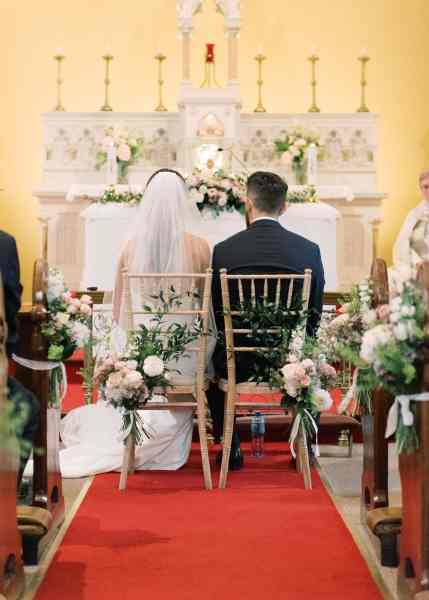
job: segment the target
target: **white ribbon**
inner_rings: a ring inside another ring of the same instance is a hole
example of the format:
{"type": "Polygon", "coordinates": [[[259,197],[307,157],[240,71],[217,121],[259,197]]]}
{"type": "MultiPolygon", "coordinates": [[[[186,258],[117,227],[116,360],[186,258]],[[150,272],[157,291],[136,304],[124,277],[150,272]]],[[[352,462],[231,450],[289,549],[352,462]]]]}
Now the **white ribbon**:
{"type": "MultiPolygon", "coordinates": [[[[294,448],[296,437],[297,437],[302,420],[302,416],[299,412],[295,418],[293,423],[292,428],[289,439],[289,442],[293,458],[296,458],[296,453],[294,448]]],[[[316,438],[315,451],[315,455],[318,457],[320,454],[318,443],[318,429],[317,425],[310,412],[306,409],[303,410],[309,418],[312,426],[315,432],[316,438]]]]}
{"type": "Polygon", "coordinates": [[[65,397],[67,393],[68,386],[67,377],[66,371],[64,363],[60,362],[48,361],[38,361],[32,360],[17,356],[16,354],[12,354],[12,359],[19,365],[34,371],[51,371],[56,368],[61,368],[63,387],[62,392],[60,398],[60,404],[65,397]]]}
{"type": "Polygon", "coordinates": [[[391,407],[388,416],[385,434],[385,437],[388,438],[396,432],[398,426],[399,414],[401,415],[404,426],[412,426],[414,422],[414,415],[410,408],[410,402],[429,402],[429,392],[422,392],[424,393],[405,395],[400,395],[396,396],[394,402],[391,407]]]}

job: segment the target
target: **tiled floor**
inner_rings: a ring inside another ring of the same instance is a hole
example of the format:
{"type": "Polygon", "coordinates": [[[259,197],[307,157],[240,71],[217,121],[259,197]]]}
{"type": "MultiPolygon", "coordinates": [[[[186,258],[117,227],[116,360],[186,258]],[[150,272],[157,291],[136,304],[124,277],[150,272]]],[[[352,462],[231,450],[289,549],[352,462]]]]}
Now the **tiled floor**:
{"type": "MultiPolygon", "coordinates": [[[[386,568],[381,566],[377,557],[375,548],[367,531],[362,525],[360,519],[360,503],[359,488],[356,484],[360,481],[362,466],[362,445],[355,445],[352,459],[344,458],[344,449],[333,446],[321,446],[321,455],[319,459],[321,475],[338,509],[368,564],[386,599],[397,600],[396,587],[396,569],[386,568]]],[[[390,449],[390,461],[391,469],[389,473],[390,491],[390,505],[401,506],[401,498],[397,468],[397,461],[393,445],[390,449]]]]}

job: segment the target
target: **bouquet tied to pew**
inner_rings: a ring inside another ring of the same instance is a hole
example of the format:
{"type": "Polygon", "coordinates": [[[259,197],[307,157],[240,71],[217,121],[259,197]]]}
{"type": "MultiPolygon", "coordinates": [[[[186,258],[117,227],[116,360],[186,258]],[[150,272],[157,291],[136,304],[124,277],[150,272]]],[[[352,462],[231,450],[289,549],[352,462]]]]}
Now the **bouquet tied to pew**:
{"type": "Polygon", "coordinates": [[[66,384],[65,371],[62,363],[73,355],[76,350],[82,348],[88,343],[91,333],[92,307],[92,298],[88,295],[83,295],[79,298],[74,297],[65,284],[64,278],[60,270],[56,268],[50,268],[48,275],[47,302],[47,320],[41,325],[41,333],[46,339],[48,347],[47,360],[60,364],[51,370],[50,384],[51,388],[51,401],[52,405],[58,405],[61,397],[65,394],[66,384]],[[64,387],[61,395],[60,387],[64,387]]]}
{"type": "Polygon", "coordinates": [[[362,359],[360,355],[362,341],[366,331],[377,321],[377,311],[371,308],[373,295],[372,283],[369,279],[365,279],[360,283],[353,287],[347,302],[343,303],[334,317],[328,316],[323,317],[318,333],[318,340],[328,360],[341,365],[341,376],[344,380],[345,395],[337,411],[344,412],[348,411],[354,414],[371,414],[372,410],[371,401],[371,394],[377,384],[373,370],[362,359]]]}
{"type": "Polygon", "coordinates": [[[389,415],[386,432],[386,438],[396,432],[396,446],[398,452],[413,452],[419,447],[419,441],[415,425],[415,402],[429,400],[429,395],[420,393],[421,378],[424,364],[427,360],[427,346],[429,337],[425,329],[426,311],[423,289],[417,281],[411,279],[400,283],[397,295],[391,298],[389,304],[381,306],[377,309],[377,318],[372,327],[368,329],[363,337],[360,354],[361,360],[373,370],[378,385],[392,395],[395,399],[389,415]]]}
{"type": "Polygon", "coordinates": [[[110,354],[105,355],[95,368],[94,381],[100,388],[100,393],[107,403],[120,411],[122,415],[122,438],[125,442],[129,435],[133,436],[136,444],[141,445],[145,437],[150,438],[150,433],[145,426],[139,409],[149,402],[167,402],[166,396],[175,373],[180,374],[174,364],[179,358],[189,356],[186,349],[203,334],[200,318],[188,323],[173,322],[166,314],[173,303],[180,307],[180,298],[174,295],[174,288],[167,302],[161,292],[161,306],[145,305],[144,309],[151,313],[147,324],[140,324],[137,330],[131,333],[127,346],[120,355],[110,354]]]}

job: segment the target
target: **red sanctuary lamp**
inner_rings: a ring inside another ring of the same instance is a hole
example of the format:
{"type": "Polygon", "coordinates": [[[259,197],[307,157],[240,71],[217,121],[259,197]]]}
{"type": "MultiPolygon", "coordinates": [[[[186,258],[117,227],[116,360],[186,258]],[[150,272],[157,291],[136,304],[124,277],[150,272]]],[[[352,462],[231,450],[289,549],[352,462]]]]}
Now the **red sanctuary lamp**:
{"type": "Polygon", "coordinates": [[[214,86],[220,87],[216,80],[215,67],[215,43],[206,43],[205,64],[205,77],[203,82],[201,86],[203,88],[210,88],[214,86]]]}

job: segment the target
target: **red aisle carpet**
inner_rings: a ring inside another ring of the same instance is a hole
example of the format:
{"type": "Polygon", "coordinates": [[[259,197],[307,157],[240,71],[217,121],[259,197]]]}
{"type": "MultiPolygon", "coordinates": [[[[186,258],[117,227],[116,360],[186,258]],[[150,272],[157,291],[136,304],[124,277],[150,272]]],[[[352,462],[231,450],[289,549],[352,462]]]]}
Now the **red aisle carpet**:
{"type": "Polygon", "coordinates": [[[138,600],[145,598],[153,600],[302,600],[381,600],[381,595],[349,534],[315,471],[313,491],[304,491],[301,478],[289,466],[289,459],[278,445],[270,445],[263,460],[247,457],[245,470],[230,474],[229,489],[206,492],[202,489],[199,452],[194,449],[188,466],[177,472],[145,472],[130,477],[128,489],[122,493],[117,490],[118,474],[97,476],[73,522],[37,594],[36,600],[138,600]]]}

